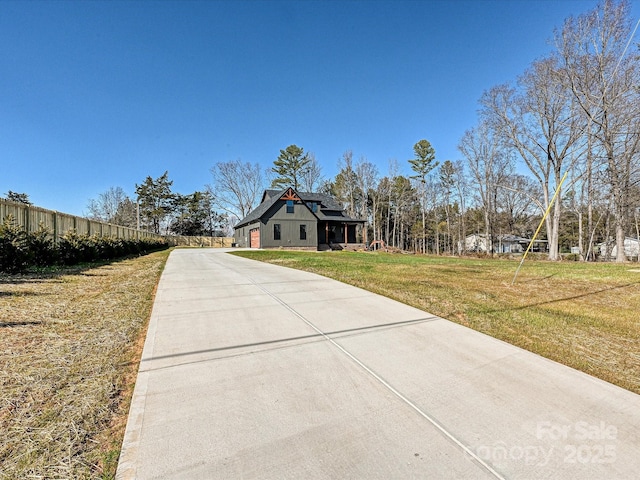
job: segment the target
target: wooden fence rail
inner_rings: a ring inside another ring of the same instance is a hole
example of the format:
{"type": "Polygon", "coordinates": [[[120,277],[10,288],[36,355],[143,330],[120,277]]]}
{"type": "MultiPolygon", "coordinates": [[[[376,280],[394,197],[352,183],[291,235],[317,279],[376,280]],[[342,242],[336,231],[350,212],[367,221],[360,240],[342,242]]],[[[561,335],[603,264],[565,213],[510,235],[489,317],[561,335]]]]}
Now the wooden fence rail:
{"type": "Polygon", "coordinates": [[[0,199],[0,221],[4,221],[8,215],[12,215],[17,226],[29,233],[37,231],[42,224],[50,233],[55,242],[69,231],[74,230],[79,234],[93,235],[129,239],[156,238],[164,238],[163,236],[147,231],[140,231],[134,228],[120,226],[96,221],[17,202],[13,202],[5,199],[0,199]]]}

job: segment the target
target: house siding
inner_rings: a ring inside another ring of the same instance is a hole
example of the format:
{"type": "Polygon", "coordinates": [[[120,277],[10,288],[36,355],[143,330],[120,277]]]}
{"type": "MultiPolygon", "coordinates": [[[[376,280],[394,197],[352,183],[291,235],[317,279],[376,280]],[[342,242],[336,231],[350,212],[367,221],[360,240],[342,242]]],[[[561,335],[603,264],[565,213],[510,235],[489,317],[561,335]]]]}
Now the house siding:
{"type": "MultiPolygon", "coordinates": [[[[248,247],[252,246],[251,239],[251,231],[259,230],[260,248],[318,249],[320,244],[326,244],[326,225],[329,224],[331,239],[335,242],[341,243],[355,243],[357,239],[357,229],[356,224],[364,224],[364,221],[346,216],[332,197],[326,195],[309,193],[299,194],[291,188],[282,192],[268,190],[264,192],[261,204],[242,219],[235,230],[237,246],[248,247]],[[279,239],[274,234],[274,225],[279,225],[279,239]],[[304,224],[306,234],[301,235],[301,228],[304,224]],[[347,228],[348,236],[345,242],[344,229],[347,228]],[[312,212],[314,204],[316,211],[312,212]]],[[[257,246],[257,242],[253,242],[253,247],[257,246]]]]}
{"type": "MultiPolygon", "coordinates": [[[[250,247],[250,231],[256,228],[262,229],[261,222],[257,221],[247,225],[235,230],[235,242],[238,247],[250,247]]],[[[260,234],[262,238],[262,230],[260,234]]]]}
{"type": "Polygon", "coordinates": [[[317,221],[316,217],[312,213],[307,206],[302,203],[294,203],[294,213],[286,213],[286,202],[279,199],[269,211],[270,217],[270,221],[280,220],[287,221],[303,221],[314,222],[314,226],[317,221]]]}
{"type": "Polygon", "coordinates": [[[294,203],[294,213],[287,213],[286,201],[280,200],[268,211],[269,218],[266,223],[262,226],[261,239],[263,248],[277,248],[281,247],[310,248],[316,249],[318,244],[317,233],[317,219],[309,210],[306,205],[299,203],[294,203]],[[274,240],[274,224],[281,224],[281,235],[280,240],[274,240]],[[307,238],[303,240],[300,239],[300,225],[306,225],[307,238]]]}
{"type": "Polygon", "coordinates": [[[261,228],[261,244],[263,248],[295,247],[306,248],[317,248],[316,222],[301,220],[285,220],[272,218],[261,228]],[[280,240],[274,240],[274,224],[280,224],[280,240]],[[300,239],[300,225],[306,225],[307,238],[303,240],[300,239]]]}
{"type": "Polygon", "coordinates": [[[246,227],[242,227],[234,230],[234,241],[237,246],[243,247],[246,242],[245,237],[247,236],[246,231],[246,227]]]}

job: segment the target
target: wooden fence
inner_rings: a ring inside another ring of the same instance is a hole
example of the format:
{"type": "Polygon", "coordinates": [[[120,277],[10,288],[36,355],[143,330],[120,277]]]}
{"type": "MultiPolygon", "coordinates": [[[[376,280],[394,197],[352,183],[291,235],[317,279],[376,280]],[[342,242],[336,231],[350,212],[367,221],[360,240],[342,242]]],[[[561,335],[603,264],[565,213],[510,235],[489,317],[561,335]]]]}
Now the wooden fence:
{"type": "Polygon", "coordinates": [[[37,231],[41,225],[48,229],[55,241],[69,231],[74,230],[79,234],[93,235],[129,239],[156,238],[164,238],[163,236],[146,231],[140,231],[132,228],[114,225],[45,209],[31,205],[0,199],[0,221],[4,221],[7,216],[12,215],[16,224],[29,233],[37,231]]]}
{"type": "Polygon", "coordinates": [[[168,238],[169,242],[173,245],[178,246],[207,247],[227,248],[235,245],[235,239],[231,237],[217,237],[195,236],[173,236],[168,238]]]}

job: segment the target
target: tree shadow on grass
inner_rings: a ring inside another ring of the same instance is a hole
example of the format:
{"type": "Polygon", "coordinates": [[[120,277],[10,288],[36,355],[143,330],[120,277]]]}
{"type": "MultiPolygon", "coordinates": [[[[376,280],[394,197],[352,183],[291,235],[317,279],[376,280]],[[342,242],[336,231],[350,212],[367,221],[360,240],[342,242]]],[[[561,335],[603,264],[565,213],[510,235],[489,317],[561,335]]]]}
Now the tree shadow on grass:
{"type": "Polygon", "coordinates": [[[4,297],[21,296],[37,296],[41,295],[40,293],[28,291],[0,291],[0,298],[4,297]]]}
{"type": "Polygon", "coordinates": [[[558,275],[557,273],[553,273],[543,277],[538,277],[532,278],[528,280],[521,280],[517,283],[523,283],[521,284],[529,283],[533,283],[549,279],[558,275]]]}
{"type": "Polygon", "coordinates": [[[640,281],[614,286],[581,294],[558,298],[538,302],[515,307],[505,308],[500,308],[489,310],[487,310],[487,313],[492,313],[506,311],[511,311],[524,310],[529,308],[552,304],[555,303],[583,298],[615,290],[622,289],[640,284],[640,281]]]}
{"type": "Polygon", "coordinates": [[[42,321],[20,321],[18,322],[0,322],[0,328],[7,328],[25,326],[32,326],[39,325],[43,323],[42,321]]]}

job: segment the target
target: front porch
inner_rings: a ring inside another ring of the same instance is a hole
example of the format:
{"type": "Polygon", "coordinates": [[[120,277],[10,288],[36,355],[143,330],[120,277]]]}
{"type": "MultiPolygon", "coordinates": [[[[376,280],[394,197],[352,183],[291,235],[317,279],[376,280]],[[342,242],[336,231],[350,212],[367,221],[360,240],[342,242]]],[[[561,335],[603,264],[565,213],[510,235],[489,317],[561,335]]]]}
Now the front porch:
{"type": "Polygon", "coordinates": [[[334,250],[341,249],[347,249],[351,250],[360,248],[365,248],[367,241],[367,234],[364,221],[360,222],[323,221],[318,223],[318,229],[317,236],[320,250],[320,245],[326,245],[330,247],[334,250]],[[357,248],[353,247],[357,245],[357,248]]]}

